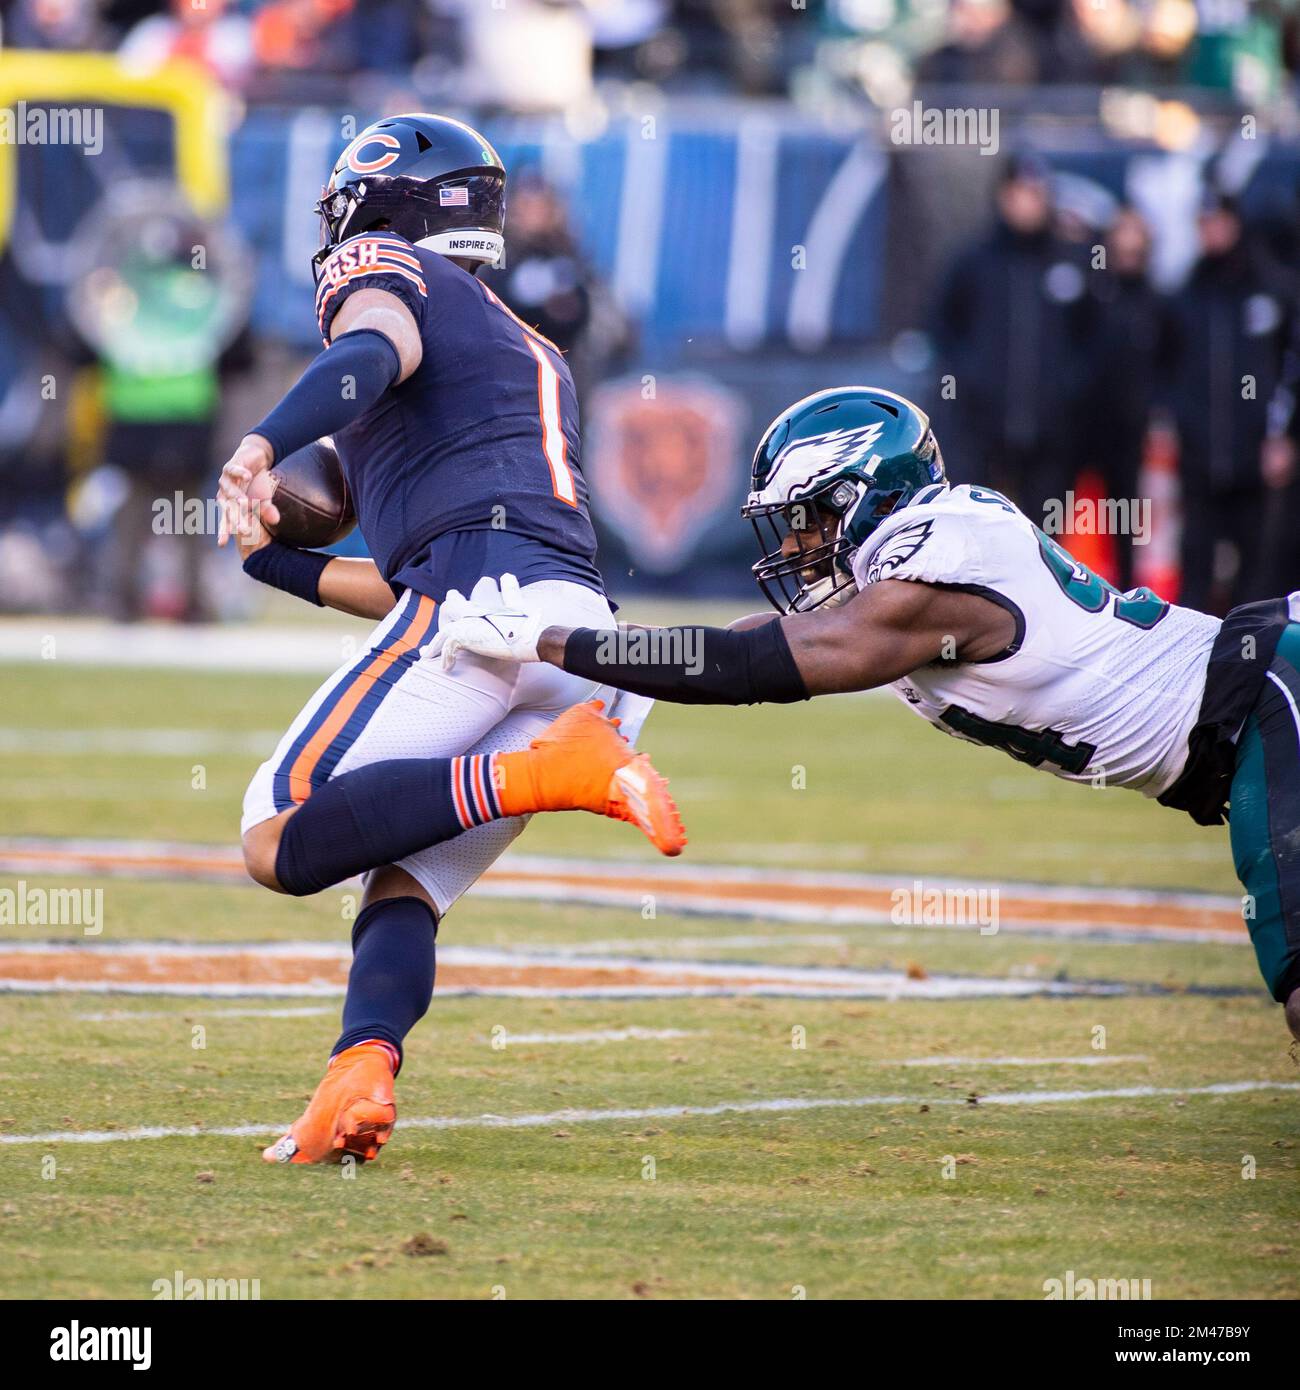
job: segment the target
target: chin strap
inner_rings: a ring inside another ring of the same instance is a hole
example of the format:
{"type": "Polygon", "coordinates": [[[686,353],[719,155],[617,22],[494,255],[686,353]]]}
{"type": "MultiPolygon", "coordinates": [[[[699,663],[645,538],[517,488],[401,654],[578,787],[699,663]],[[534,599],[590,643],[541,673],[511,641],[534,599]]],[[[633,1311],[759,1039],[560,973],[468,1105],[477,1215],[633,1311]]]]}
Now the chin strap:
{"type": "Polygon", "coordinates": [[[821,607],[834,607],[844,604],[859,591],[852,577],[834,573],[817,581],[803,590],[792,605],[792,612],[802,612],[821,607]]]}

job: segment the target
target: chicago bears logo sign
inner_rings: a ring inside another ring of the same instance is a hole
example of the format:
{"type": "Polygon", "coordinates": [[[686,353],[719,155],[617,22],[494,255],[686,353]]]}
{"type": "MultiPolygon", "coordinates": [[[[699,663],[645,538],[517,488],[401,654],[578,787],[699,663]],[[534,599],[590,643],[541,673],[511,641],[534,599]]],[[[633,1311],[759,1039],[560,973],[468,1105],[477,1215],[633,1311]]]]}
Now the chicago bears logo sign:
{"type": "Polygon", "coordinates": [[[684,568],[706,532],[723,517],[731,518],[736,502],[737,481],[743,478],[742,447],[743,404],[736,394],[706,377],[659,377],[649,397],[640,378],[605,384],[593,397],[586,455],[594,509],[599,520],[617,532],[635,566],[655,574],[671,574],[684,568]]]}

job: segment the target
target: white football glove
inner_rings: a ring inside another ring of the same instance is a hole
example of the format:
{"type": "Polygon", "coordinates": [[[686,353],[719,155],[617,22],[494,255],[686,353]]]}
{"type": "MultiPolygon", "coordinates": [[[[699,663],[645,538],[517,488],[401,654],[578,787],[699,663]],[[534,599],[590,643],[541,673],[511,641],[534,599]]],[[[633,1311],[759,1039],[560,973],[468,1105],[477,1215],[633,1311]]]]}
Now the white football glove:
{"type": "Polygon", "coordinates": [[[469,599],[456,590],[449,590],[439,608],[439,631],[429,648],[430,655],[441,656],[442,669],[450,670],[461,650],[490,659],[522,663],[538,661],[537,642],[546,624],[537,599],[523,594],[515,575],[502,574],[499,586],[495,580],[486,577],[477,582],[469,599]]]}

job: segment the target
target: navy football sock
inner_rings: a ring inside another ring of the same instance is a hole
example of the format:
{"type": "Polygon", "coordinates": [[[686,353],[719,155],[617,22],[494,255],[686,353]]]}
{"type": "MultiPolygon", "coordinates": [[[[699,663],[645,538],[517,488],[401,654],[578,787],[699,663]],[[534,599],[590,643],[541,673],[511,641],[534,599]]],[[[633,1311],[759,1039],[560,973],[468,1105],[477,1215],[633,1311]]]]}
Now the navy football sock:
{"type": "Polygon", "coordinates": [[[330,1056],[370,1039],[385,1041],[397,1050],[399,1068],[404,1037],[426,1012],[432,997],[435,979],[437,918],[427,902],[412,896],[380,900],[365,907],[356,919],[352,933],[353,957],[342,1018],[342,1032],[330,1056]]]}
{"type": "Polygon", "coordinates": [[[501,815],[492,768],[493,755],[470,755],[445,759],[394,759],[379,762],[345,773],[315,788],[284,825],[276,856],[275,877],[285,892],[297,896],[314,893],[364,871],[389,864],[501,815]]]}

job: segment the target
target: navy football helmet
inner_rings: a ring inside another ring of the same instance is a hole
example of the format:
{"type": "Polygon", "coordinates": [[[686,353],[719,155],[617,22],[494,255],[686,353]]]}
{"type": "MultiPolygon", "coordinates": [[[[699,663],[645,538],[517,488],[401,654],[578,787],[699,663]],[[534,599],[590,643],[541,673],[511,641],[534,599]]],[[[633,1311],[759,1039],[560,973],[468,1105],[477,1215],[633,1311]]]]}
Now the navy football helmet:
{"type": "Polygon", "coordinates": [[[367,127],[344,149],[316,206],[322,225],[321,248],[312,262],[316,271],[339,242],[380,225],[413,243],[450,257],[496,266],[504,250],[505,169],[494,147],[471,127],[450,118],[423,112],[386,117],[367,127]]]}

